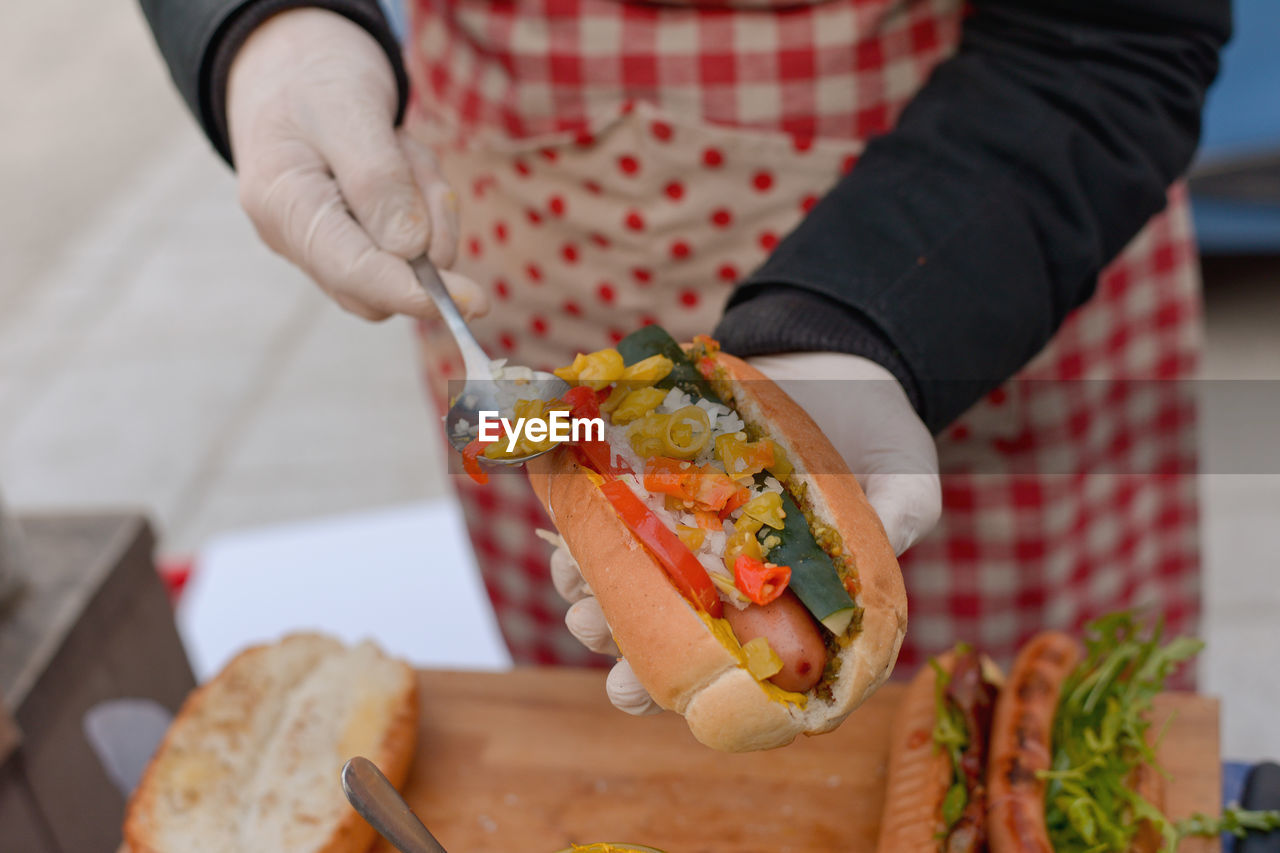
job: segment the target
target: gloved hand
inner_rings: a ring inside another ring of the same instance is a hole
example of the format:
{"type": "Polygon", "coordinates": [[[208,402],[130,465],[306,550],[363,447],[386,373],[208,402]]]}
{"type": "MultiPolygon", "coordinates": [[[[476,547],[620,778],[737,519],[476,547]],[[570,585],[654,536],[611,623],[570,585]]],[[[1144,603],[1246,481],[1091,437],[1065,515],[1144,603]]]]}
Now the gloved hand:
{"type": "MultiPolygon", "coordinates": [[[[757,357],[747,361],[777,383],[813,418],[848,464],[883,523],[895,553],[900,555],[935,525],[941,513],[941,494],[936,449],[931,435],[914,410],[901,385],[884,367],[867,359],[847,354],[816,352],[757,357]]],[[[569,631],[589,649],[606,654],[619,654],[603,614],[564,543],[555,537],[557,547],[551,558],[551,576],[558,592],[572,604],[565,618],[569,631]]],[[[639,715],[662,710],[649,696],[625,660],[620,660],[609,674],[606,686],[609,698],[620,710],[639,715]]]]}
{"type": "Polygon", "coordinates": [[[882,365],[860,356],[826,352],[803,352],[749,358],[748,362],[782,387],[814,420],[848,464],[878,515],[898,556],[933,528],[941,513],[942,502],[936,447],[932,436],[915,411],[899,381],[882,365]]]}
{"type": "MultiPolygon", "coordinates": [[[[395,313],[428,318],[435,310],[406,262],[426,250],[438,267],[448,267],[455,258],[458,232],[456,196],[441,177],[432,153],[394,126],[398,90],[391,66],[379,44],[358,25],[333,12],[304,8],[277,13],[254,30],[235,56],[229,72],[226,107],[230,141],[238,173],[240,201],[265,243],[308,273],[342,308],[372,321],[382,320],[395,313]]],[[[473,281],[445,271],[443,279],[463,312],[474,317],[488,310],[487,298],[473,281]]]]}
{"type": "MultiPolygon", "coordinates": [[[[566,626],[572,635],[592,651],[617,657],[620,653],[600,606],[583,577],[579,567],[558,534],[539,530],[538,534],[555,547],[550,560],[551,577],[556,590],[571,605],[565,617],[566,626]]],[[[630,714],[639,715],[658,713],[662,710],[643,687],[625,659],[619,659],[610,672],[606,681],[606,692],[614,706],[630,714]]]]}

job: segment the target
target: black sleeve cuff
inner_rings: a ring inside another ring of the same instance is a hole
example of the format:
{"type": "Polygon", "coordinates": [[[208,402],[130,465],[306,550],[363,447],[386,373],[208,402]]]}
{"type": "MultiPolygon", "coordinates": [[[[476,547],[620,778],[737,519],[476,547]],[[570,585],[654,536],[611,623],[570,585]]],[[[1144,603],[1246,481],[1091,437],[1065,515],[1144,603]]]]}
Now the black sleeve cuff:
{"type": "Polygon", "coordinates": [[[862,356],[876,362],[891,372],[903,386],[912,404],[919,411],[919,398],[915,382],[902,356],[885,335],[863,316],[845,305],[808,290],[783,285],[762,286],[751,299],[738,302],[728,309],[713,334],[725,351],[742,358],[791,352],[835,352],[862,356]]]}
{"type": "Polygon", "coordinates": [[[306,7],[325,9],[343,15],[369,32],[384,49],[396,77],[398,92],[396,125],[402,120],[407,101],[408,83],[399,43],[376,0],[250,0],[232,13],[211,40],[205,60],[201,86],[201,122],[212,143],[227,162],[233,166],[227,127],[225,96],[230,67],[237,52],[254,29],[273,15],[290,9],[306,7]]]}
{"type": "Polygon", "coordinates": [[[214,147],[228,163],[232,162],[225,112],[225,90],[230,66],[237,52],[254,28],[273,15],[289,9],[307,7],[325,9],[342,15],[363,28],[383,47],[397,80],[399,96],[396,123],[402,119],[408,95],[408,83],[399,44],[377,0],[140,0],[141,7],[178,90],[214,147]]]}

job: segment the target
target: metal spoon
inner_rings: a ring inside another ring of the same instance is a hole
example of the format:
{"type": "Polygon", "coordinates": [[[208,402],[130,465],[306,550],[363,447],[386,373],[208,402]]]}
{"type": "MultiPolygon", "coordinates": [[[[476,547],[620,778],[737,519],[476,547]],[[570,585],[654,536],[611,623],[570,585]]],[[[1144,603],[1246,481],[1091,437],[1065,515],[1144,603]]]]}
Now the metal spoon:
{"type": "Polygon", "coordinates": [[[396,789],[374,764],[366,758],[357,756],[349,760],[342,769],[341,776],[345,794],[352,807],[385,839],[403,853],[448,853],[412,811],[396,789]]]}
{"type": "MultiPolygon", "coordinates": [[[[515,400],[553,400],[562,396],[569,388],[568,384],[552,374],[541,371],[531,371],[533,379],[495,379],[489,357],[475,339],[431,261],[424,255],[410,262],[420,284],[441,313],[463,357],[465,372],[464,386],[445,415],[445,428],[448,439],[454,448],[460,452],[477,436],[480,411],[500,412],[502,416],[511,417],[515,400]]],[[[549,450],[520,457],[497,459],[482,458],[487,462],[516,466],[549,450]]]]}

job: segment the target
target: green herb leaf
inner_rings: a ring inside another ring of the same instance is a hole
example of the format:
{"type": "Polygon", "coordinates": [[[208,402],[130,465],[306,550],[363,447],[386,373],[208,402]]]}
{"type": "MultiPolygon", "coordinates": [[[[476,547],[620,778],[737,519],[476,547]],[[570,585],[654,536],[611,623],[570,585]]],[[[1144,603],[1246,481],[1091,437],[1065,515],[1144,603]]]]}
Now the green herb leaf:
{"type": "Polygon", "coordinates": [[[1162,624],[1146,629],[1130,610],[1104,616],[1086,627],[1085,658],[1065,680],[1054,719],[1052,741],[1055,748],[1050,770],[1042,774],[1048,782],[1045,807],[1050,839],[1056,853],[1127,853],[1143,821],[1162,836],[1164,851],[1174,851],[1179,835],[1177,828],[1149,802],[1128,787],[1137,767],[1144,764],[1155,766],[1155,754],[1149,740],[1149,714],[1154,699],[1176,668],[1203,648],[1195,638],[1181,638],[1162,644],[1162,624]]]}
{"type": "Polygon", "coordinates": [[[949,831],[960,817],[968,803],[968,793],[964,782],[956,782],[948,790],[944,798],[941,811],[944,824],[949,831]]]}
{"type": "Polygon", "coordinates": [[[1280,810],[1258,811],[1245,810],[1238,807],[1228,807],[1218,819],[1199,813],[1177,823],[1176,830],[1179,837],[1200,836],[1215,836],[1224,832],[1242,838],[1251,832],[1265,832],[1280,830],[1280,810]]]}
{"type": "Polygon", "coordinates": [[[1066,811],[1068,819],[1071,825],[1087,844],[1095,844],[1097,837],[1097,824],[1093,814],[1094,804],[1091,800],[1083,798],[1072,800],[1066,811]]]}
{"type": "Polygon", "coordinates": [[[951,676],[932,658],[929,662],[935,671],[935,724],[932,735],[935,747],[946,751],[950,757],[953,782],[961,782],[960,766],[961,758],[969,740],[969,736],[962,714],[946,697],[946,691],[951,676]]]}

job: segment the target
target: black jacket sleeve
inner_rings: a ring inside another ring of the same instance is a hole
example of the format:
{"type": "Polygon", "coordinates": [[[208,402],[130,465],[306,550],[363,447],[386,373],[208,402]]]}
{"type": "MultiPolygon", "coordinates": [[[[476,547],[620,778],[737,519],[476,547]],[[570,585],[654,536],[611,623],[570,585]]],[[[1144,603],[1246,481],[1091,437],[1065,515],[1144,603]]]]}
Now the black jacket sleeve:
{"type": "Polygon", "coordinates": [[[325,8],[343,15],[366,29],[384,48],[397,79],[400,96],[397,124],[402,116],[407,97],[408,86],[398,42],[376,0],[140,0],[143,12],[179,91],[213,145],[227,162],[231,163],[231,153],[227,135],[224,98],[227,75],[236,51],[256,26],[278,12],[300,7],[325,8]]]}
{"type": "Polygon", "coordinates": [[[1230,29],[1229,0],[975,0],[957,54],[940,65],[904,111],[895,129],[871,142],[855,167],[734,293],[716,334],[726,349],[741,355],[816,349],[864,354],[883,363],[901,379],[930,429],[941,430],[983,394],[1016,372],[1043,347],[1069,313],[1092,295],[1098,273],[1164,204],[1168,186],[1186,169],[1198,140],[1202,103],[1230,29]]]}

